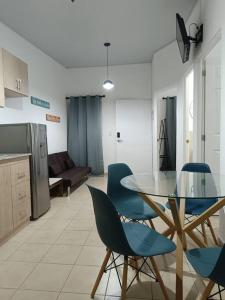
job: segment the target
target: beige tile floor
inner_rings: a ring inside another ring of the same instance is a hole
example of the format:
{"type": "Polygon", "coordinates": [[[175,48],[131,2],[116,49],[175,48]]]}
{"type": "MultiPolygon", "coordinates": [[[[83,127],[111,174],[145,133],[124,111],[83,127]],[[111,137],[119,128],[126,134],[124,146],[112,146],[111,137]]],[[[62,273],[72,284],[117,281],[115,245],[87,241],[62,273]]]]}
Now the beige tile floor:
{"type": "MultiPolygon", "coordinates": [[[[97,275],[105,253],[105,248],[99,238],[96,229],[91,199],[87,186],[83,185],[67,198],[55,198],[51,200],[51,210],[38,220],[29,224],[6,243],[0,247],[0,300],[85,300],[90,299],[90,292],[97,275]]],[[[151,281],[145,275],[141,275],[141,282],[135,281],[127,294],[127,300],[150,299],[163,299],[158,283],[151,281]]],[[[115,271],[113,270],[105,274],[96,295],[95,300],[119,300],[120,288],[115,271]]],[[[184,289],[185,299],[198,299],[205,283],[195,273],[185,258],[184,271],[184,289]]],[[[169,293],[170,299],[174,299],[175,281],[175,253],[157,258],[161,273],[169,293]]],[[[88,183],[105,190],[107,177],[91,177],[88,183]]],[[[160,220],[155,220],[156,228],[162,232],[164,225],[160,220]]],[[[213,221],[215,227],[218,228],[218,219],[214,216],[213,221]]],[[[129,279],[133,275],[131,270],[129,274],[129,279]]],[[[157,200],[163,202],[163,198],[157,200]]]]}

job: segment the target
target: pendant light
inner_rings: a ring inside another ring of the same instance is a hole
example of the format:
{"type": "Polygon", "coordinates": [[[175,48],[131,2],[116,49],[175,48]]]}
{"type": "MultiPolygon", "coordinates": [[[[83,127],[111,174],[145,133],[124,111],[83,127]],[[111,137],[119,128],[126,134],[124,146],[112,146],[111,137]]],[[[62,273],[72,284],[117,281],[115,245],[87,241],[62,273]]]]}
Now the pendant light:
{"type": "Polygon", "coordinates": [[[113,87],[114,89],[114,85],[110,79],[109,81],[109,75],[108,77],[109,73],[108,68],[109,68],[108,57],[108,48],[109,48],[111,44],[109,43],[105,43],[104,46],[106,47],[107,51],[107,79],[105,80],[103,84],[103,88],[107,90],[111,90],[113,87]]]}

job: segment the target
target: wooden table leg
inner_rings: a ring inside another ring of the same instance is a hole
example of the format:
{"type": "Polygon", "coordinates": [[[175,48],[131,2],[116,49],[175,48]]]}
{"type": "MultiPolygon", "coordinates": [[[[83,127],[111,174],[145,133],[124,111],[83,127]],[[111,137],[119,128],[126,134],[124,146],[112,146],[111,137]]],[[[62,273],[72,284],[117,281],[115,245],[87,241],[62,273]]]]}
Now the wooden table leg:
{"type": "Polygon", "coordinates": [[[185,234],[183,230],[184,223],[185,203],[185,199],[182,200],[180,204],[180,209],[178,210],[177,202],[175,198],[169,198],[169,202],[171,209],[171,210],[175,224],[177,233],[177,238],[176,259],[176,300],[182,300],[183,298],[183,250],[186,249],[186,241],[185,234]]]}
{"type": "Polygon", "coordinates": [[[156,204],[150,197],[144,194],[140,194],[140,195],[147,204],[155,211],[164,222],[168,225],[170,232],[173,232],[175,229],[174,223],[172,219],[156,204]]]}
{"type": "Polygon", "coordinates": [[[215,213],[220,209],[225,206],[225,198],[221,200],[220,200],[213,205],[207,210],[195,219],[195,220],[184,226],[184,230],[199,247],[206,247],[206,244],[199,239],[197,235],[193,232],[194,229],[205,221],[206,221],[215,213]]]}

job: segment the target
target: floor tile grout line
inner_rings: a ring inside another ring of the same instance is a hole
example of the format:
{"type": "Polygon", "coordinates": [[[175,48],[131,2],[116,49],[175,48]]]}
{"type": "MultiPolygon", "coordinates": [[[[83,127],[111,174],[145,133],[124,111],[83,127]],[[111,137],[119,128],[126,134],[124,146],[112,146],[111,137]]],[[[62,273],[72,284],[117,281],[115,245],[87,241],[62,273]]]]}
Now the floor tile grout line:
{"type": "Polygon", "coordinates": [[[64,282],[64,285],[63,283],[61,290],[60,288],[59,294],[56,300],[58,300],[58,299],[64,288],[68,279],[72,272],[75,266],[78,259],[78,257],[80,254],[82,249],[80,249],[80,252],[76,259],[74,264],[71,269],[71,270],[68,275],[64,282]]]}
{"type": "Polygon", "coordinates": [[[38,264],[37,262],[36,264],[34,263],[32,264],[35,264],[35,265],[33,269],[26,275],[28,276],[25,276],[25,278],[22,282],[16,289],[16,291],[14,295],[15,295],[18,290],[20,290],[20,286],[21,288],[22,286],[31,274],[36,268],[37,268],[38,264]]]}

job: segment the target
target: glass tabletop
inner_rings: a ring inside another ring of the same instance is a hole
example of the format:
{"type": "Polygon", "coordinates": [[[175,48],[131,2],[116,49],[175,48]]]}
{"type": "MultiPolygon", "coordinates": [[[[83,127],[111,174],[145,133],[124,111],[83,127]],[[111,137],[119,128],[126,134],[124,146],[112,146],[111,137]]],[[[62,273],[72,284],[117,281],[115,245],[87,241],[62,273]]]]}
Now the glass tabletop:
{"type": "Polygon", "coordinates": [[[179,172],[170,171],[166,172],[157,172],[153,174],[133,175],[128,176],[122,179],[121,183],[125,188],[141,193],[154,196],[165,197],[191,198],[197,199],[216,198],[225,198],[225,175],[221,175],[212,173],[205,173],[187,172],[183,171],[179,172]]]}

